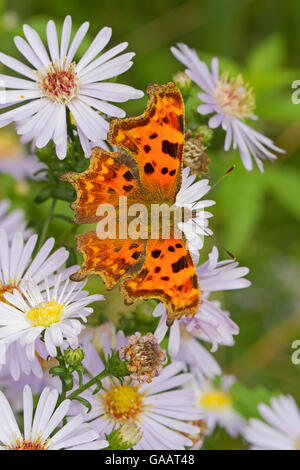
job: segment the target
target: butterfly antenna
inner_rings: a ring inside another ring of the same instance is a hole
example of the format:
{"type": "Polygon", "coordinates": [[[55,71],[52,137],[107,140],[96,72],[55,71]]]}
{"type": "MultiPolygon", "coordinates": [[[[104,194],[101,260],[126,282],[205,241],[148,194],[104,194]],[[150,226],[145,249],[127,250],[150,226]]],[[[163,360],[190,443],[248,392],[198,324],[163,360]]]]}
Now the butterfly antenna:
{"type": "Polygon", "coordinates": [[[213,240],[214,240],[215,243],[228,254],[228,256],[232,258],[235,261],[237,257],[228,250],[224,247],[224,245],[215,238],[214,235],[213,235],[206,231],[206,229],[198,224],[195,219],[192,219],[194,223],[200,227],[205,233],[205,234],[213,240]]]}
{"type": "Polygon", "coordinates": [[[214,189],[227,175],[233,171],[236,167],[237,166],[233,165],[216,181],[212,186],[211,185],[210,191],[214,189]]]}
{"type": "MultiPolygon", "coordinates": [[[[211,192],[226,176],[233,171],[236,167],[237,166],[233,165],[211,186],[208,192],[211,192]]],[[[191,209],[199,202],[197,201],[192,205],[191,209]]]]}

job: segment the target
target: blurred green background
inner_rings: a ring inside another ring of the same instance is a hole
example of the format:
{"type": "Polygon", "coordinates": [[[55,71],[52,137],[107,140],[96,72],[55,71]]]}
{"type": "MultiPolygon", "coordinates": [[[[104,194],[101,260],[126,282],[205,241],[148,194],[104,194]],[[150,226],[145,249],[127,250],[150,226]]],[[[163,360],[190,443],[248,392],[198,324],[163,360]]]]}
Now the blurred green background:
{"type": "MultiPolygon", "coordinates": [[[[173,75],[182,68],[169,51],[170,46],[181,40],[197,50],[202,58],[209,59],[214,55],[220,57],[223,70],[241,72],[254,88],[256,96],[256,114],[261,117],[256,126],[259,130],[275,140],[276,144],[285,149],[287,153],[274,164],[266,164],[263,176],[256,169],[249,174],[243,167],[237,154],[222,151],[223,133],[217,131],[208,153],[211,159],[210,175],[216,180],[235,162],[237,167],[214,191],[212,197],[216,199],[213,224],[216,237],[235,254],[242,265],[249,266],[252,287],[244,291],[227,293],[222,300],[241,330],[233,348],[219,348],[216,356],[226,372],[235,374],[241,382],[251,387],[261,385],[273,390],[291,394],[300,402],[299,376],[300,369],[291,362],[291,343],[300,337],[300,253],[299,238],[300,202],[300,105],[291,104],[291,83],[300,77],[300,2],[296,0],[163,0],[140,1],[108,0],[86,0],[81,2],[54,0],[0,1],[0,51],[18,57],[12,38],[16,34],[22,34],[21,26],[25,21],[37,28],[44,38],[45,24],[51,18],[60,23],[65,15],[70,13],[76,26],[88,19],[91,23],[88,40],[104,26],[111,26],[113,30],[111,46],[122,41],[130,42],[129,50],[137,52],[134,64],[130,71],[120,78],[121,82],[143,89],[149,81],[161,83],[171,80],[173,75]]],[[[23,206],[36,217],[36,209],[26,207],[26,198],[6,179],[2,181],[1,194],[13,197],[16,205],[23,206]]],[[[234,442],[221,433],[213,446],[220,448],[237,448],[242,442],[234,442]]],[[[142,113],[146,99],[128,103],[127,110],[129,114],[142,113]]],[[[38,207],[42,220],[47,210],[47,203],[38,207]]],[[[212,241],[208,240],[201,260],[212,247],[212,241]]]]}

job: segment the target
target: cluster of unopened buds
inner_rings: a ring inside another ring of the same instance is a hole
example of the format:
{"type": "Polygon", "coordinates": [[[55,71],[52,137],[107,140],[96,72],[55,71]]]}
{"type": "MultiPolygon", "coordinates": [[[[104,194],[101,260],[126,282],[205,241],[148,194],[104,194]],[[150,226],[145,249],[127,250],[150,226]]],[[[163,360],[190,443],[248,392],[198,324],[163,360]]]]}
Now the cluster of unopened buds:
{"type": "Polygon", "coordinates": [[[152,333],[148,333],[143,337],[138,331],[135,334],[129,337],[129,344],[128,344],[119,350],[120,359],[127,362],[127,368],[131,373],[130,377],[140,383],[146,382],[150,383],[154,377],[158,376],[162,369],[166,356],[164,351],[160,347],[156,338],[152,333]]]}

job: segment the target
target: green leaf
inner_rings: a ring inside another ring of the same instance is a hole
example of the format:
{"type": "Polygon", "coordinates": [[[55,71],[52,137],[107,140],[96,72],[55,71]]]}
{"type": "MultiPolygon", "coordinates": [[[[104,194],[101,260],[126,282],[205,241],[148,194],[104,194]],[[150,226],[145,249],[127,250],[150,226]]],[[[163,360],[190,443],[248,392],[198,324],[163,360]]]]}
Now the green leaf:
{"type": "Polygon", "coordinates": [[[300,172],[294,169],[284,168],[268,170],[265,175],[265,179],[268,189],[279,204],[285,208],[291,215],[300,220],[300,172]]]}
{"type": "Polygon", "coordinates": [[[233,400],[234,407],[244,418],[248,419],[253,417],[257,418],[261,418],[258,409],[258,404],[263,403],[269,404],[271,397],[278,396],[278,392],[271,391],[267,389],[262,386],[258,386],[252,389],[249,388],[239,382],[235,382],[230,389],[230,393],[233,400]]]}
{"type": "Polygon", "coordinates": [[[73,386],[73,378],[72,374],[69,373],[69,374],[63,377],[63,380],[67,391],[68,391],[72,390],[73,386]]]}
{"type": "Polygon", "coordinates": [[[69,184],[65,183],[61,184],[56,185],[58,186],[52,187],[51,194],[53,198],[63,200],[69,202],[73,202],[76,197],[76,193],[73,187],[69,184]]]}
{"type": "Polygon", "coordinates": [[[89,401],[85,399],[82,397],[76,396],[78,397],[73,398],[73,400],[75,400],[79,402],[83,405],[88,409],[88,412],[90,412],[92,408],[92,407],[89,401]]]}
{"type": "Polygon", "coordinates": [[[94,395],[96,395],[102,388],[102,382],[100,381],[98,381],[95,388],[94,389],[92,393],[94,395]]]}
{"type": "Polygon", "coordinates": [[[65,367],[59,366],[54,366],[56,367],[52,367],[49,371],[50,374],[54,376],[64,376],[65,373],[66,375],[67,369],[65,367]]]}
{"type": "Polygon", "coordinates": [[[51,198],[52,193],[52,189],[51,186],[47,185],[41,190],[35,198],[34,201],[35,202],[39,204],[44,202],[50,198],[51,198]]]}
{"type": "Polygon", "coordinates": [[[133,446],[128,445],[127,443],[123,443],[121,442],[118,429],[116,429],[112,431],[111,434],[105,434],[105,438],[109,444],[109,446],[105,449],[108,450],[126,450],[131,448],[133,446]]]}

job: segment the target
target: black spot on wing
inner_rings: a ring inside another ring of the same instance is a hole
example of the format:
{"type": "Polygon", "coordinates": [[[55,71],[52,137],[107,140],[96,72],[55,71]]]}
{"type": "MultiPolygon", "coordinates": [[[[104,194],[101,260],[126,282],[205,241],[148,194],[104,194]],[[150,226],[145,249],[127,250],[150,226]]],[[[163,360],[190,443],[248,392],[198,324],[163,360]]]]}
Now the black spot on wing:
{"type": "Polygon", "coordinates": [[[158,258],[160,256],[161,252],[161,250],[154,250],[151,252],[151,256],[154,258],[158,258]]]}
{"type": "Polygon", "coordinates": [[[127,181],[131,181],[133,178],[133,176],[131,172],[130,171],[126,171],[123,175],[123,178],[127,181]]]}
{"type": "Polygon", "coordinates": [[[128,192],[132,190],[134,186],[132,185],[124,185],[123,188],[125,192],[128,192]]]}
{"type": "Polygon", "coordinates": [[[184,122],[183,115],[179,115],[178,118],[178,125],[180,132],[182,132],[183,134],[184,130],[184,122]]]}
{"type": "Polygon", "coordinates": [[[141,252],[136,251],[130,256],[134,259],[137,260],[140,256],[141,252]]]}
{"type": "Polygon", "coordinates": [[[177,157],[178,149],[178,143],[173,143],[168,140],[163,140],[162,143],[162,152],[169,155],[173,158],[175,158],[177,157]]]}
{"type": "Polygon", "coordinates": [[[148,145],[144,145],[144,151],[147,153],[149,153],[151,149],[152,148],[148,145]]]}
{"type": "Polygon", "coordinates": [[[153,165],[151,163],[147,162],[144,166],[144,170],[146,174],[151,174],[155,171],[153,165]]]}
{"type": "Polygon", "coordinates": [[[129,249],[133,249],[138,248],[139,245],[135,243],[134,243],[130,245],[129,249]]]}
{"type": "Polygon", "coordinates": [[[187,256],[182,256],[182,257],[178,259],[178,261],[172,264],[172,269],[173,273],[177,273],[186,268],[188,268],[188,263],[187,256]]]}
{"type": "Polygon", "coordinates": [[[198,278],[196,274],[194,274],[191,279],[192,280],[192,284],[194,288],[198,288],[198,278]]]}

